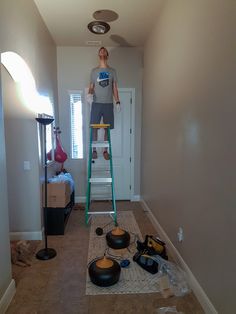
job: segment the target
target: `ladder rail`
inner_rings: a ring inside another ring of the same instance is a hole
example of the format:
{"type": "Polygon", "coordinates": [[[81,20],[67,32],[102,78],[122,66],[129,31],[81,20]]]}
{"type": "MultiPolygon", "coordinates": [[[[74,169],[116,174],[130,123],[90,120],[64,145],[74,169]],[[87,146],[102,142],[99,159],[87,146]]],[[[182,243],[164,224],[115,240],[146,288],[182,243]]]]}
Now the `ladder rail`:
{"type": "Polygon", "coordinates": [[[117,219],[116,206],[115,197],[114,180],[113,166],[112,157],[112,150],[111,141],[110,128],[108,128],[108,141],[110,145],[109,150],[110,158],[109,162],[110,160],[110,167],[112,182],[112,199],[113,209],[115,213],[114,216],[115,214],[115,224],[117,224],[117,219]]]}
{"type": "Polygon", "coordinates": [[[90,124],[90,132],[89,155],[88,165],[87,188],[86,199],[86,203],[85,220],[87,225],[92,215],[105,214],[113,215],[114,222],[117,224],[117,220],[116,203],[115,199],[114,176],[113,170],[112,153],[111,138],[110,131],[110,124],[90,124]],[[101,184],[106,185],[110,182],[111,189],[112,211],[90,211],[91,197],[91,183],[96,185],[101,184]],[[107,169],[106,172],[110,172],[110,177],[92,177],[93,166],[92,165],[92,150],[97,147],[108,148],[110,157],[109,161],[110,169],[107,169]],[[102,128],[107,128],[107,134],[108,140],[103,142],[93,141],[93,128],[97,129],[102,128]]]}
{"type": "Polygon", "coordinates": [[[92,142],[93,130],[94,129],[90,128],[90,136],[89,153],[88,170],[87,190],[86,197],[86,208],[85,215],[86,225],[88,222],[89,218],[89,214],[88,214],[90,207],[91,189],[91,185],[90,181],[91,175],[91,170],[92,152],[92,142]]]}

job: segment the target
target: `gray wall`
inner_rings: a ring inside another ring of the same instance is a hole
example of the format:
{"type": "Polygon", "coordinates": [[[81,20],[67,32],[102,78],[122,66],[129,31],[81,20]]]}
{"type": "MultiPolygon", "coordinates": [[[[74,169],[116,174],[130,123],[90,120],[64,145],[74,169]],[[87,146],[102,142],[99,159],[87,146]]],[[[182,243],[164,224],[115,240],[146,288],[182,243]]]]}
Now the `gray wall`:
{"type": "Polygon", "coordinates": [[[235,271],[236,253],[234,247],[236,216],[235,205],[236,169],[235,171],[236,143],[235,137],[236,129],[236,95],[235,91],[236,75],[236,43],[235,39],[236,21],[236,1],[180,0],[178,1],[166,1],[159,18],[145,46],[144,57],[144,89],[143,110],[141,180],[142,184],[141,191],[143,197],[215,306],[219,313],[230,314],[235,312],[236,302],[233,293],[236,289],[235,271]],[[185,239],[182,243],[177,243],[177,233],[179,225],[183,227],[185,239]]]}
{"type": "Polygon", "coordinates": [[[17,92],[16,84],[2,65],[2,81],[3,93],[4,115],[7,167],[8,195],[8,201],[10,228],[10,232],[32,232],[41,230],[41,216],[40,205],[39,182],[39,173],[40,173],[38,153],[39,151],[37,133],[37,125],[35,119],[35,114],[29,111],[22,103],[17,92]],[[30,161],[31,170],[26,172],[23,168],[23,161],[30,161]]]}
{"type": "MultiPolygon", "coordinates": [[[[14,84],[6,71],[1,67],[2,84],[0,86],[1,93],[0,104],[0,183],[1,187],[0,192],[0,250],[1,254],[0,263],[0,299],[10,282],[11,278],[11,272],[9,238],[8,197],[9,199],[9,211],[14,211],[10,214],[12,231],[24,232],[41,230],[40,203],[40,178],[42,171],[40,165],[38,145],[38,133],[34,119],[36,115],[28,112],[20,101],[16,96],[14,84]],[[23,173],[22,169],[24,160],[31,160],[33,169],[30,173],[23,173]],[[5,152],[5,137],[6,132],[6,142],[8,159],[6,161],[5,152]],[[7,190],[6,165],[8,172],[8,194],[7,190]],[[13,110],[14,115],[10,115],[10,109],[9,104],[13,110]],[[4,118],[6,119],[7,126],[4,131],[4,118]]],[[[44,24],[35,6],[33,1],[29,0],[0,0],[0,39],[1,53],[7,51],[13,51],[17,53],[26,61],[30,68],[36,81],[38,91],[42,94],[49,95],[54,102],[56,111],[56,117],[58,117],[57,102],[57,92],[56,49],[55,45],[44,24]]]]}
{"type": "MultiPolygon", "coordinates": [[[[70,116],[68,90],[80,90],[85,91],[89,84],[90,76],[90,70],[98,65],[98,47],[57,47],[58,59],[58,81],[59,97],[60,125],[62,132],[61,137],[63,146],[68,153],[70,153],[70,116]]],[[[136,97],[135,110],[135,165],[135,178],[134,195],[140,195],[140,160],[141,114],[142,84],[142,50],[135,48],[108,48],[110,52],[109,61],[110,66],[114,67],[117,71],[119,88],[135,88],[136,97]]],[[[86,196],[86,159],[80,160],[72,160],[69,158],[65,164],[65,168],[70,171],[74,178],[75,182],[75,192],[76,196],[86,196]]],[[[84,145],[89,145],[85,137],[84,139],[84,145]]]]}
{"type": "MultiPolygon", "coordinates": [[[[7,197],[7,187],[6,164],[5,146],[4,127],[4,122],[3,109],[1,95],[1,87],[0,89],[0,188],[0,213],[1,217],[0,222],[0,250],[1,254],[0,263],[0,300],[10,283],[11,279],[11,265],[10,261],[9,230],[8,206],[7,197]]],[[[0,78],[0,88],[1,86],[1,76],[0,78]]]]}
{"type": "MultiPolygon", "coordinates": [[[[36,114],[25,107],[20,98],[14,82],[4,68],[2,72],[3,101],[5,116],[5,125],[7,164],[8,186],[8,197],[10,220],[10,232],[28,232],[41,230],[40,181],[43,174],[39,157],[38,138],[38,132],[37,125],[35,120],[36,114]],[[26,160],[31,162],[31,171],[23,171],[23,162],[26,160]]],[[[1,46],[4,51],[13,51],[19,54],[26,62],[30,68],[35,79],[38,92],[42,95],[46,95],[51,98],[55,105],[56,117],[58,116],[57,107],[57,87],[56,54],[56,47],[43,22],[33,2],[25,0],[15,2],[11,1],[2,1],[1,21],[4,31],[1,38],[1,46]]]]}

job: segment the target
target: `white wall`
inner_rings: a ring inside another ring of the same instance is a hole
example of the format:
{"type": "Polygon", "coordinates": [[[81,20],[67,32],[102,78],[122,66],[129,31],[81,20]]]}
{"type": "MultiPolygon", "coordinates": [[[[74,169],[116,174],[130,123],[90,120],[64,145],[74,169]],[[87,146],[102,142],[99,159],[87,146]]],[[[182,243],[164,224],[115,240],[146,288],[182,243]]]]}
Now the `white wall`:
{"type": "MultiPolygon", "coordinates": [[[[57,47],[58,61],[58,77],[60,124],[62,132],[61,137],[63,146],[68,153],[70,152],[70,116],[69,105],[68,90],[84,90],[88,87],[91,69],[97,66],[98,62],[98,56],[97,58],[98,48],[96,47],[57,47]]],[[[107,48],[110,52],[109,60],[108,64],[116,69],[118,77],[118,84],[120,88],[135,88],[136,95],[135,112],[135,162],[134,194],[140,195],[140,148],[141,126],[141,109],[142,87],[142,50],[135,48],[107,48]]],[[[75,192],[76,196],[86,196],[86,159],[82,160],[73,160],[69,159],[65,164],[65,168],[71,172],[75,180],[75,192]]],[[[84,145],[87,145],[86,138],[84,145]]]]}

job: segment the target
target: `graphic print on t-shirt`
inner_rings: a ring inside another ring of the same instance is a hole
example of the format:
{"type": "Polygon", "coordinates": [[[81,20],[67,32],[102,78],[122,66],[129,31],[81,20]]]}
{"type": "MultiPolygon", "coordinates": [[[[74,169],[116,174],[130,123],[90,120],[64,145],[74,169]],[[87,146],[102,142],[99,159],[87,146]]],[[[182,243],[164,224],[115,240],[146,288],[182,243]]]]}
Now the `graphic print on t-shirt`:
{"type": "Polygon", "coordinates": [[[105,87],[109,85],[109,72],[99,72],[99,76],[97,77],[97,81],[101,87],[105,87]]]}

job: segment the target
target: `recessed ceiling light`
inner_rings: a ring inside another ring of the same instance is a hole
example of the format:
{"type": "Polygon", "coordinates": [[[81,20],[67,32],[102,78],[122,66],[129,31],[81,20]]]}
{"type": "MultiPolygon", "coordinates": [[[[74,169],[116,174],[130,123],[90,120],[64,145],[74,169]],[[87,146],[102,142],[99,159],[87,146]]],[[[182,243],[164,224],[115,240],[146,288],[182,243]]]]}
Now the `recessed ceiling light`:
{"type": "Polygon", "coordinates": [[[88,24],[88,28],[92,33],[100,35],[107,33],[110,29],[110,25],[108,23],[101,21],[93,21],[88,24]]]}

